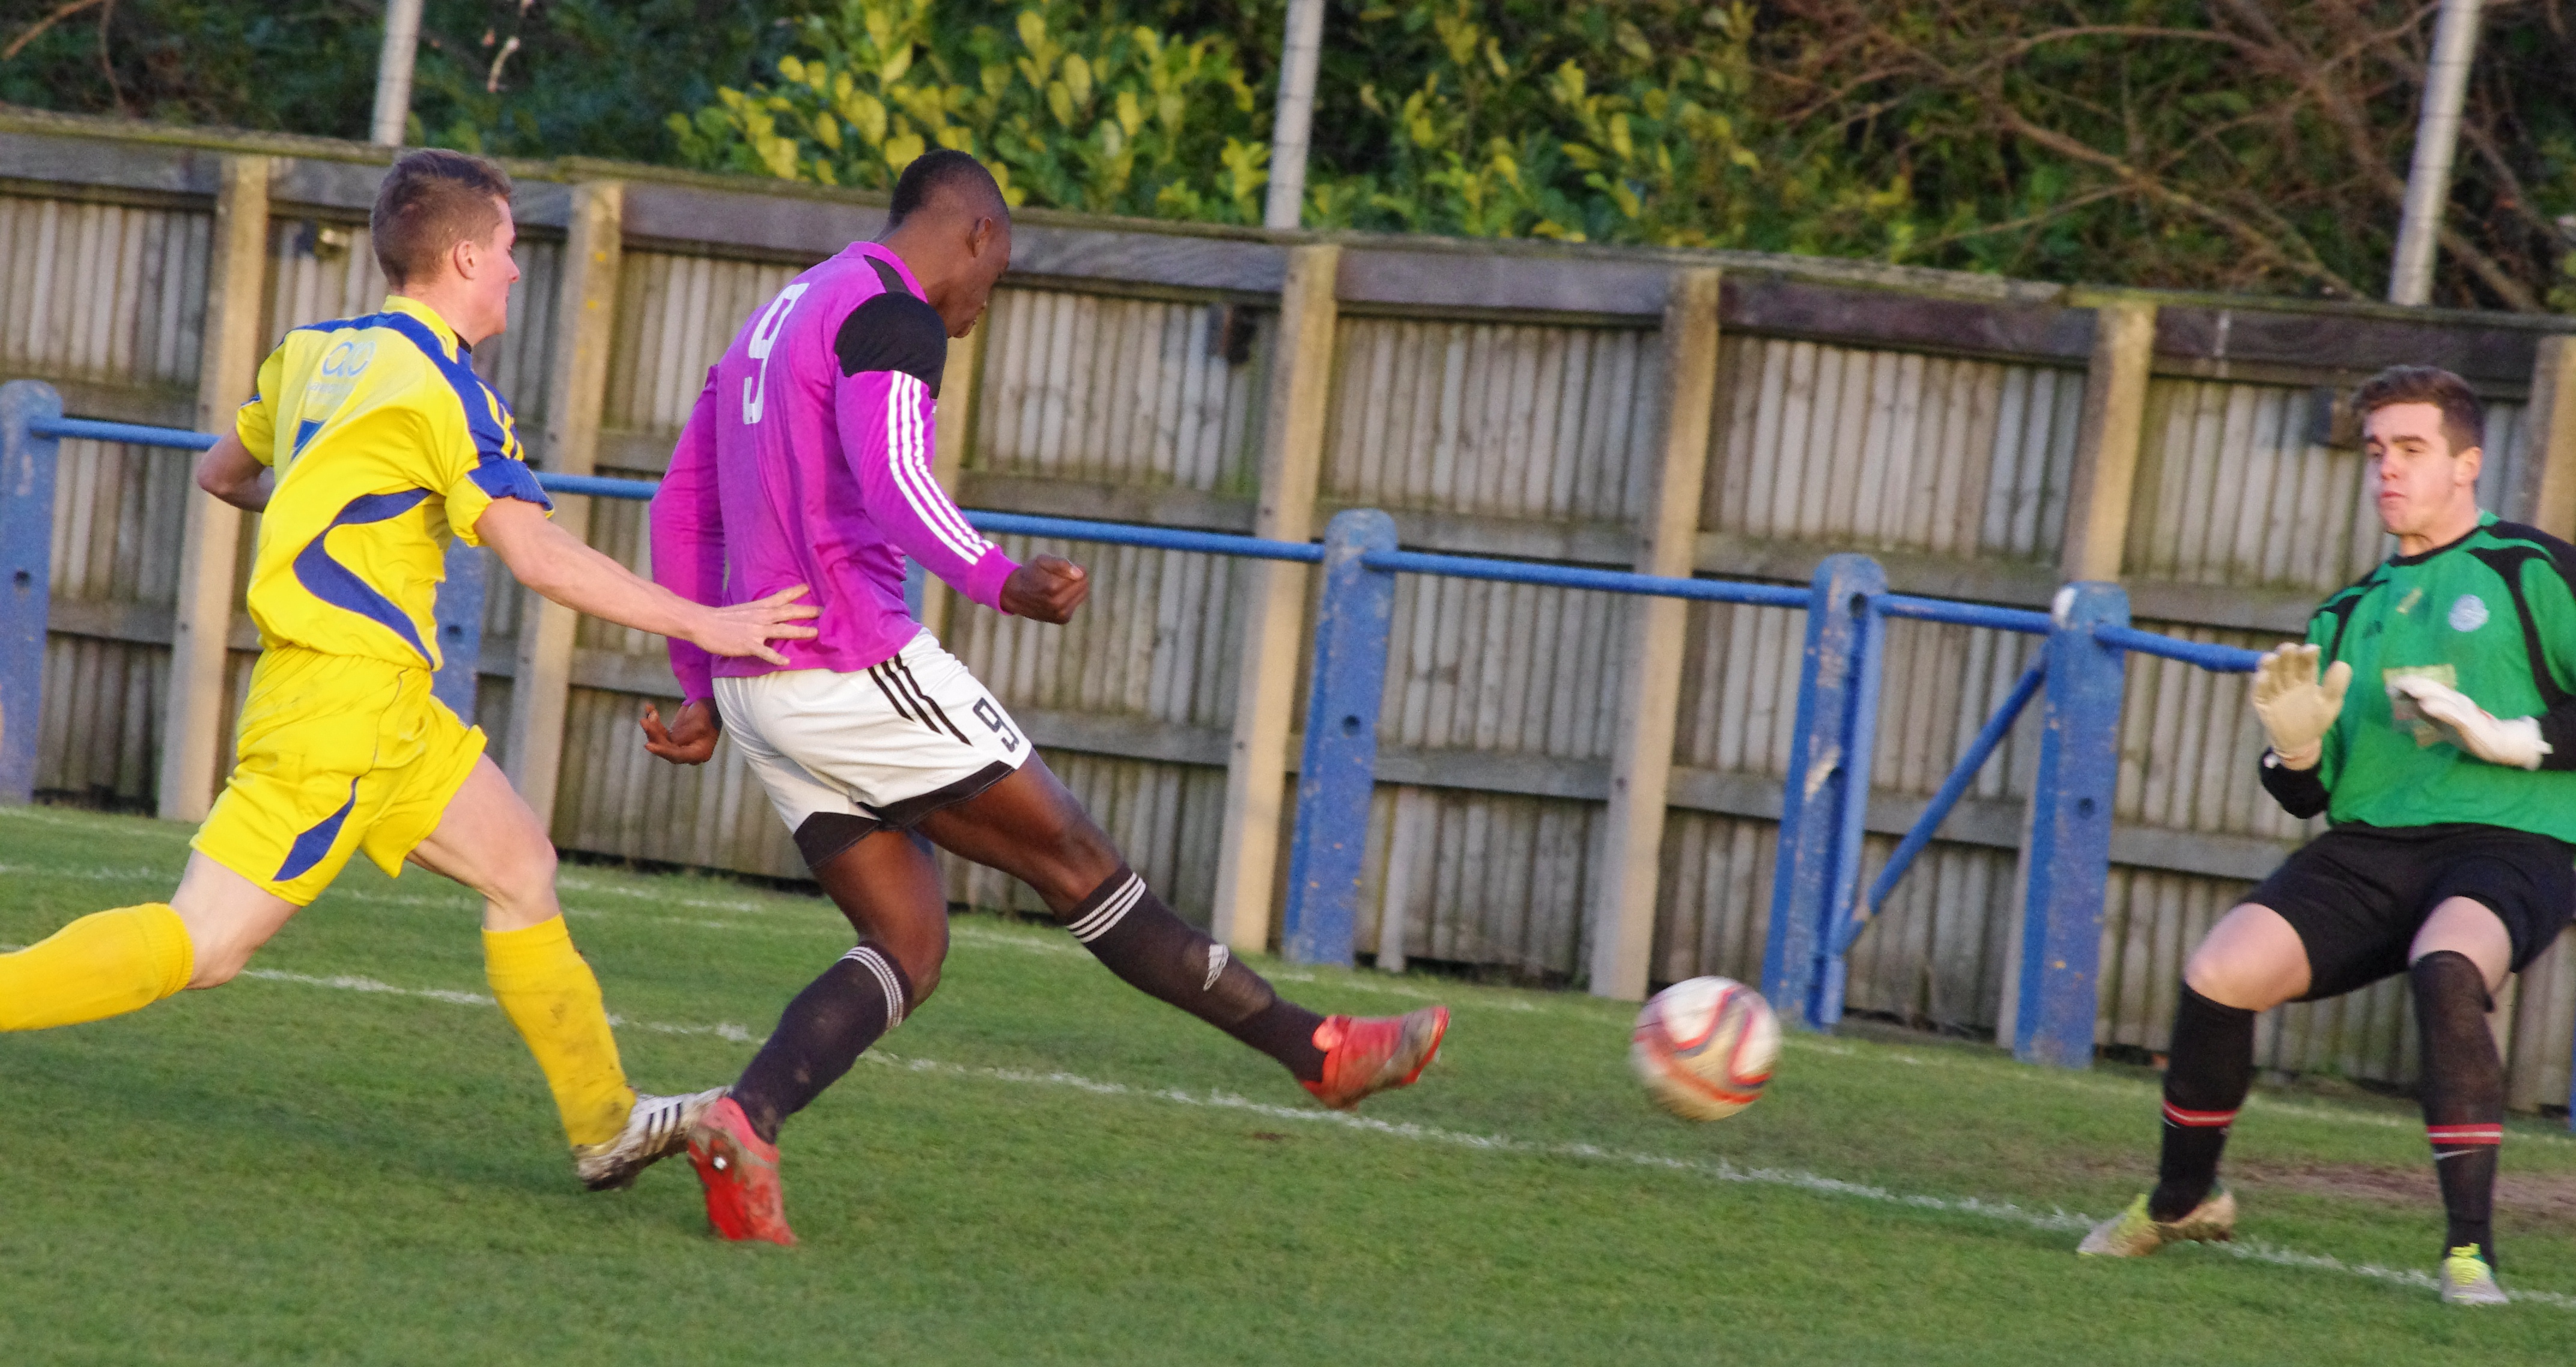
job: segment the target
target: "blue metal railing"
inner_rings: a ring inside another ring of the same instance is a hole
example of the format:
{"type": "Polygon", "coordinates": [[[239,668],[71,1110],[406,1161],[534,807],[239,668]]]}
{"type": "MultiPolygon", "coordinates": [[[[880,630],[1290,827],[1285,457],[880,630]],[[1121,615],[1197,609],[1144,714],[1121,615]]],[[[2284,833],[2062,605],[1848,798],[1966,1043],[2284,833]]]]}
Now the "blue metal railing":
{"type": "Polygon", "coordinates": [[[1668,577],[1558,565],[1396,550],[1373,550],[1363,556],[1366,569],[1390,573],[1413,573],[1635,595],[1675,597],[1688,600],[1803,608],[1809,605],[1811,590],[1769,583],[1668,577]]]}
{"type": "Polygon", "coordinates": [[[2127,651],[2185,662],[2213,672],[2232,673],[2252,673],[2262,655],[2256,651],[2159,635],[2124,626],[2098,628],[2095,635],[2106,645],[2127,651]]]}
{"type": "Polygon", "coordinates": [[[1880,910],[1917,855],[1931,843],[1934,833],[2008,734],[2027,704],[2038,694],[2047,674],[2044,657],[2026,670],[1929,801],[1925,811],[1896,847],[1870,888],[1864,905],[1844,922],[1835,937],[1831,951],[1838,956],[1845,953],[1867,923],[1880,910]]]}
{"type": "Polygon", "coordinates": [[[210,449],[219,440],[213,435],[187,430],[83,419],[55,417],[30,420],[26,428],[34,435],[58,439],[82,439],[200,451],[210,449]]]}
{"type": "MultiPolygon", "coordinates": [[[[1320,546],[1227,534],[974,510],[966,518],[980,531],[1321,565],[1323,574],[1282,941],[1294,960],[1350,963],[1397,575],[1405,573],[1803,610],[1808,620],[1788,780],[1785,784],[1763,989],[1793,1022],[1823,1029],[1841,1014],[1843,958],[2032,700],[2048,708],[2035,790],[2015,1051],[2024,1058],[2079,1067],[2089,1061],[2123,653],[2140,652],[2225,672],[2251,669],[2256,653],[2142,632],[2128,625],[2125,595],[2113,584],[2071,584],[2052,613],[1889,593],[1880,566],[1863,555],[1828,556],[1808,586],[1663,576],[1400,550],[1388,515],[1364,508],[1335,516],[1320,546]],[[1863,898],[1858,883],[1887,621],[1890,617],[2044,635],[2048,644],[1973,742],[1863,898]]],[[[65,418],[50,387],[18,381],[0,387],[0,639],[0,801],[25,801],[31,790],[46,614],[54,445],[66,438],[205,450],[215,439],[183,430],[65,418]]],[[[440,594],[441,697],[457,674],[466,711],[480,647],[481,558],[452,552],[450,592],[440,594]]],[[[557,495],[649,499],[656,482],[538,473],[539,485],[557,495]]]]}

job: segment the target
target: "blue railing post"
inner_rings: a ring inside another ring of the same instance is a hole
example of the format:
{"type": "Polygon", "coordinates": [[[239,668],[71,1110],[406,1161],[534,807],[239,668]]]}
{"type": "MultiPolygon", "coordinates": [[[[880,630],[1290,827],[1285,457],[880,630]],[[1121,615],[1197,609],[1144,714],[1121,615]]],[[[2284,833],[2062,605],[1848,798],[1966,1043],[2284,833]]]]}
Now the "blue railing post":
{"type": "Polygon", "coordinates": [[[62,417],[61,398],[49,384],[20,380],[0,385],[0,803],[22,804],[31,800],[34,787],[50,594],[50,557],[58,438],[37,436],[28,429],[31,421],[62,417]]]}
{"type": "Polygon", "coordinates": [[[434,612],[437,640],[443,663],[433,679],[433,694],[470,726],[474,724],[488,572],[486,553],[460,539],[451,542],[445,556],[445,578],[436,595],[434,612]]]}
{"type": "Polygon", "coordinates": [[[2053,614],[2057,625],[2048,642],[2045,718],[2034,785],[2014,1053],[2022,1061],[2074,1068],[2090,1067],[2098,1006],[2100,939],[2107,880],[2124,676],[2124,651],[2095,638],[2095,627],[2127,627],[2129,607],[2124,590],[2112,583],[2080,582],[2061,589],[2053,614]]]}
{"type": "Polygon", "coordinates": [[[1321,593],[1282,932],[1284,955],[1294,963],[1349,965],[1354,961],[1353,940],[1377,753],[1376,727],[1383,695],[1393,609],[1395,573],[1366,567],[1362,556],[1396,548],[1395,525],[1387,513],[1357,508],[1333,516],[1326,530],[1321,593]]]}
{"type": "Polygon", "coordinates": [[[1839,963],[1828,954],[1831,917],[1848,902],[1857,879],[1868,788],[1869,749],[1875,728],[1877,620],[1867,601],[1887,588],[1883,570],[1865,555],[1839,554],[1826,558],[1814,576],[1776,858],[1772,908],[1761,990],[1787,1022],[1810,1029],[1826,1029],[1840,1013],[1839,963]]]}

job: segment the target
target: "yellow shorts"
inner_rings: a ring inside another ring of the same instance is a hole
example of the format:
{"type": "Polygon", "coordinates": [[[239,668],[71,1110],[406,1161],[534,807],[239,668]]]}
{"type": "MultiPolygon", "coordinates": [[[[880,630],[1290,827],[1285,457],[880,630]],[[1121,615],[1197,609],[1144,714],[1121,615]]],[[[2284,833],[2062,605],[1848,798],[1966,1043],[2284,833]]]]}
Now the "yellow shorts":
{"type": "Polygon", "coordinates": [[[398,875],[405,857],[430,834],[484,752],[487,737],[431,695],[432,673],[379,660],[274,647],[262,655],[254,670],[238,728],[236,766],[192,845],[208,857],[297,906],[310,904],[359,849],[390,875],[398,875]]]}

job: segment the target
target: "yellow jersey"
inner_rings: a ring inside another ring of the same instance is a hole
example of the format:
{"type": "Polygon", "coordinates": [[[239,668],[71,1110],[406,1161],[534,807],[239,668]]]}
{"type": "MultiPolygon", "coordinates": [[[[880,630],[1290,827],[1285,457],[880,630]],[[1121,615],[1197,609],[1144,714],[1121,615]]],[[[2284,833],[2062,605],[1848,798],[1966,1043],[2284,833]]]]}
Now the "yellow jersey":
{"type": "Polygon", "coordinates": [[[272,495],[261,521],[247,600],[265,648],[293,647],[435,671],[440,662],[433,613],[451,536],[479,546],[475,525],[495,498],[519,498],[552,511],[525,460],[508,404],[471,367],[470,350],[433,310],[404,296],[389,296],[379,313],[293,329],[259,369],[258,396],[239,410],[235,430],[250,454],[277,471],[272,495]]]}

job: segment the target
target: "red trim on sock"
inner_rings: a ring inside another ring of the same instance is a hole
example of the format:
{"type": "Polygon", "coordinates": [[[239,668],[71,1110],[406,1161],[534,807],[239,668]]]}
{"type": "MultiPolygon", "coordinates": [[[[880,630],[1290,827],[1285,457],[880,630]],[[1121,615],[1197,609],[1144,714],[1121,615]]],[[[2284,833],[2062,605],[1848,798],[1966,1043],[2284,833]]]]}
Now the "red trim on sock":
{"type": "Polygon", "coordinates": [[[2230,1126],[2237,1112],[2233,1110],[2223,1111],[2192,1111],[2179,1108],[2167,1100],[2163,1106],[2163,1116],[2167,1123],[2190,1128],[2225,1128],[2230,1126]]]}
{"type": "Polygon", "coordinates": [[[2473,1125],[2426,1126],[2427,1139],[2435,1146],[2452,1145],[2501,1145],[2503,1132],[2500,1124],[2473,1125]]]}

